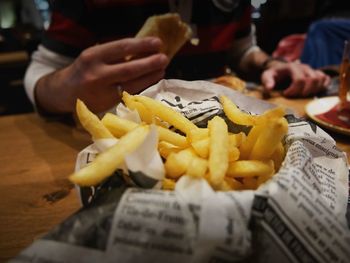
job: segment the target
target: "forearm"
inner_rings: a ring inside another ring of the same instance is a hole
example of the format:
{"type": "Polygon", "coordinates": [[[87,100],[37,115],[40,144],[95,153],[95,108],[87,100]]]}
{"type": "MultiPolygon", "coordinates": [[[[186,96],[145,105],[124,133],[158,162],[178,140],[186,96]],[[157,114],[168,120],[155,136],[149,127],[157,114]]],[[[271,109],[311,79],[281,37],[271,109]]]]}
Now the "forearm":
{"type": "Polygon", "coordinates": [[[266,66],[265,63],[270,56],[263,51],[257,47],[255,49],[251,51],[247,51],[242,57],[238,65],[239,71],[243,74],[251,79],[255,79],[258,78],[265,66],[266,66]]]}
{"type": "Polygon", "coordinates": [[[282,59],[272,57],[257,47],[250,52],[248,51],[241,59],[238,66],[239,68],[239,72],[244,75],[245,78],[256,81],[260,81],[261,75],[264,71],[270,68],[275,67],[283,66],[286,62],[282,59]]]}
{"type": "Polygon", "coordinates": [[[39,45],[38,50],[33,53],[31,62],[26,71],[24,79],[24,84],[27,95],[37,110],[42,114],[51,113],[55,113],[56,111],[50,107],[47,107],[48,101],[62,99],[61,93],[57,94],[51,95],[51,89],[56,90],[59,85],[62,87],[65,85],[60,85],[61,81],[57,80],[62,79],[61,72],[62,70],[72,64],[74,60],[73,58],[66,57],[47,49],[41,45],[39,45]]]}
{"type": "Polygon", "coordinates": [[[74,89],[70,87],[70,83],[66,83],[67,81],[65,71],[68,69],[64,69],[58,70],[42,77],[38,81],[35,87],[34,93],[36,105],[40,111],[53,114],[57,114],[72,113],[74,109],[76,95],[72,93],[74,93],[74,89]]]}

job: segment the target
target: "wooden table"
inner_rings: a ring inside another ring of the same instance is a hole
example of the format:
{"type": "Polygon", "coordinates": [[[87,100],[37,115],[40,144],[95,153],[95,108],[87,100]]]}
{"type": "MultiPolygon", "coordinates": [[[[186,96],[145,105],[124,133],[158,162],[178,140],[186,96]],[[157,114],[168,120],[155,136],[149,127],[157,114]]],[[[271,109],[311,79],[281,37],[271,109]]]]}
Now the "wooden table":
{"type": "Polygon", "coordinates": [[[29,61],[29,57],[27,52],[23,51],[15,51],[13,52],[0,52],[0,67],[2,66],[6,66],[17,63],[26,63],[29,61]]]}
{"type": "Polygon", "coordinates": [[[40,118],[35,114],[26,114],[4,117],[0,117],[0,140],[1,144],[0,151],[0,230],[0,263],[14,256],[20,251],[60,222],[77,210],[80,206],[76,193],[72,184],[67,180],[67,176],[73,171],[77,153],[90,143],[90,138],[84,133],[68,125],[58,122],[48,122],[40,118]]]}
{"type": "MultiPolygon", "coordinates": [[[[80,205],[75,191],[72,184],[67,180],[67,176],[73,171],[77,153],[90,143],[90,137],[83,132],[71,126],[55,121],[48,122],[33,114],[0,117],[0,162],[1,166],[0,173],[0,261],[4,261],[14,256],[21,250],[79,209],[80,205]]],[[[278,96],[273,96],[269,101],[294,108],[299,115],[304,115],[304,105],[310,100],[306,99],[289,100],[278,96]]],[[[350,141],[348,137],[332,134],[336,140],[339,147],[347,153],[350,162],[350,141]]],[[[251,93],[256,97],[260,97],[259,93],[251,93]]]]}

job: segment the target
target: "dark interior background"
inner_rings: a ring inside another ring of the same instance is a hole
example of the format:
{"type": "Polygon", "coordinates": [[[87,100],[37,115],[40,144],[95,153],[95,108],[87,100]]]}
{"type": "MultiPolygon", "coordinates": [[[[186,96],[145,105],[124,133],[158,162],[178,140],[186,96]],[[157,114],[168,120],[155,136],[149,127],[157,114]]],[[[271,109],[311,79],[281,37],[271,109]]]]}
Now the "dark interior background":
{"type": "MultiPolygon", "coordinates": [[[[50,17],[50,0],[0,0],[0,115],[4,115],[24,113],[33,111],[33,108],[26,96],[23,85],[23,77],[31,55],[40,41],[42,31],[49,25],[50,17]]],[[[289,34],[306,32],[311,21],[333,11],[330,7],[333,3],[350,2],[349,0],[341,1],[334,0],[330,1],[322,0],[253,0],[252,3],[254,7],[253,20],[256,26],[256,32],[259,46],[270,54],[274,50],[279,40],[289,34]]]]}

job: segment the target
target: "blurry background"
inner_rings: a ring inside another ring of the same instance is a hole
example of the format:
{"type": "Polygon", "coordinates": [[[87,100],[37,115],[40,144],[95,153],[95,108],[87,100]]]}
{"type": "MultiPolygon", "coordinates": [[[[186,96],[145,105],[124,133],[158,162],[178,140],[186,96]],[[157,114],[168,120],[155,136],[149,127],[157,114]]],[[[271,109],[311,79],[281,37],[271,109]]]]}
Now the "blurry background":
{"type": "MultiPolygon", "coordinates": [[[[50,5],[52,0],[0,0],[0,115],[23,113],[33,111],[32,107],[26,96],[23,86],[23,77],[31,55],[40,41],[42,30],[48,26],[50,21],[50,5]]],[[[271,54],[276,47],[280,39],[288,35],[296,33],[305,33],[308,27],[312,21],[325,15],[332,15],[333,10],[331,6],[345,1],[343,0],[252,0],[253,10],[252,17],[256,27],[258,40],[258,44],[266,51],[271,54]]],[[[342,12],[342,8],[338,8],[335,12],[342,12]]]]}
{"type": "Polygon", "coordinates": [[[23,86],[23,77],[31,54],[40,41],[42,29],[48,26],[50,17],[50,6],[48,0],[0,0],[0,115],[14,114],[18,113],[29,112],[33,110],[31,105],[26,96],[23,86]]]}

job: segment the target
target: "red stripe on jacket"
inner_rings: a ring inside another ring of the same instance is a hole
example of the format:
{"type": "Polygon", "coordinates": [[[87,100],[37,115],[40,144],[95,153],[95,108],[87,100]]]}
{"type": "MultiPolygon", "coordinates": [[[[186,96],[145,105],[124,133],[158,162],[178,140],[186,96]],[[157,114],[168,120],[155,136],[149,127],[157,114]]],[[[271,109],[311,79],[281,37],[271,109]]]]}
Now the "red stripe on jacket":
{"type": "Polygon", "coordinates": [[[73,46],[77,48],[83,48],[83,49],[95,44],[96,40],[95,35],[84,27],[78,24],[74,21],[68,18],[57,12],[53,12],[51,20],[52,18],[51,23],[47,33],[51,38],[69,45],[73,46]]]}
{"type": "Polygon", "coordinates": [[[235,38],[236,32],[241,31],[248,31],[251,26],[251,8],[247,8],[244,13],[242,19],[238,22],[232,22],[228,24],[211,26],[198,28],[198,37],[200,42],[198,46],[194,46],[188,43],[180,51],[181,54],[198,54],[210,52],[215,52],[228,51],[231,47],[234,42],[235,38]]]}
{"type": "Polygon", "coordinates": [[[153,4],[155,3],[164,4],[165,0],[85,0],[85,2],[86,6],[92,10],[96,8],[107,8],[118,7],[127,6],[127,7],[132,5],[141,7],[145,5],[153,4]]]}

